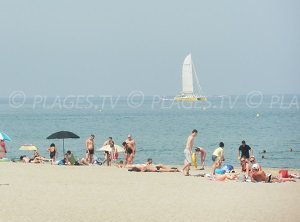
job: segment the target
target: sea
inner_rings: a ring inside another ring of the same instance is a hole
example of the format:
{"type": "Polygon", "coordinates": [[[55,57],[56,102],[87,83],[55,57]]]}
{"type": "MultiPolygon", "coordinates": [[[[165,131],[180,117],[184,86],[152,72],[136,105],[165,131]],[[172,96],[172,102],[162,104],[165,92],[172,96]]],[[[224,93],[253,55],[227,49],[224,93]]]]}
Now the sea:
{"type": "MultiPolygon", "coordinates": [[[[73,132],[78,135],[80,139],[64,139],[65,151],[70,150],[79,158],[85,156],[85,141],[91,134],[95,135],[96,150],[100,148],[108,137],[113,137],[114,142],[120,146],[130,133],[136,142],[137,150],[135,163],[143,163],[148,158],[152,158],[155,163],[162,163],[170,165],[182,165],[184,160],[183,152],[187,138],[193,129],[197,129],[199,133],[195,140],[195,146],[203,147],[207,151],[206,165],[212,165],[211,155],[221,141],[225,144],[224,150],[225,162],[235,166],[240,166],[237,157],[240,144],[243,139],[253,150],[257,160],[263,167],[286,168],[300,168],[300,95],[265,95],[255,91],[245,95],[233,95],[209,96],[207,101],[192,102],[174,101],[172,97],[144,96],[142,92],[136,91],[126,96],[107,96],[100,95],[56,97],[37,96],[28,97],[22,92],[16,92],[5,98],[0,98],[0,132],[4,132],[10,136],[12,141],[6,142],[8,158],[17,158],[21,155],[32,156],[32,151],[20,151],[19,147],[24,144],[33,144],[37,146],[42,156],[49,157],[47,150],[51,143],[55,143],[58,150],[59,160],[63,155],[63,141],[45,139],[54,132],[65,130],[73,132]]],[[[96,151],[95,155],[100,159],[104,159],[102,151],[96,151]]],[[[121,159],[124,154],[120,154],[121,159]]]]}

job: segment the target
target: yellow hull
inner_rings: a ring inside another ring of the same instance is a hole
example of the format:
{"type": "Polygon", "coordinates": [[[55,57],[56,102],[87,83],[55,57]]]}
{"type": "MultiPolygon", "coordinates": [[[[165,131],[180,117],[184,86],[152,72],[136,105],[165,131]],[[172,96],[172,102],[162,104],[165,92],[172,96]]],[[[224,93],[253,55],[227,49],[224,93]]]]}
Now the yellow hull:
{"type": "Polygon", "coordinates": [[[175,97],[174,100],[177,101],[192,101],[190,102],[197,101],[205,101],[208,99],[205,97],[175,97]]]}

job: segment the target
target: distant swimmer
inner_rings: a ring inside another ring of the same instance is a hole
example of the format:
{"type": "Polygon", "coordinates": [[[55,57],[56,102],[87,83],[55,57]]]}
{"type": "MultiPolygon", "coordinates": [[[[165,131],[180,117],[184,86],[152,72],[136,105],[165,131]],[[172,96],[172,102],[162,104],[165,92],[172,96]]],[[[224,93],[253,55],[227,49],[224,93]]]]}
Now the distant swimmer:
{"type": "Polygon", "coordinates": [[[263,152],[259,152],[262,153],[266,153],[266,150],[261,151],[263,152]]]}
{"type": "Polygon", "coordinates": [[[293,149],[291,148],[290,147],[289,152],[293,152],[293,149]]]}

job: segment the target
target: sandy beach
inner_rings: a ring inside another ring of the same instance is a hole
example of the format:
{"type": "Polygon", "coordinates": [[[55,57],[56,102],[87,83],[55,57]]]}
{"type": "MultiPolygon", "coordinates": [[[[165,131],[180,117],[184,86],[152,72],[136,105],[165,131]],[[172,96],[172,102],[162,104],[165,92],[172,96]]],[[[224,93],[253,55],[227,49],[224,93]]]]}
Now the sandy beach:
{"type": "MultiPolygon", "coordinates": [[[[145,173],[129,172],[125,169],[120,169],[113,167],[90,166],[86,167],[54,166],[42,164],[1,163],[0,167],[1,171],[0,188],[1,195],[0,204],[1,221],[100,221],[218,221],[300,221],[300,213],[298,205],[300,201],[300,183],[280,183],[270,184],[262,183],[222,182],[210,181],[206,178],[194,177],[195,176],[185,177],[180,173],[145,173]]],[[[191,173],[196,176],[200,171],[195,171],[191,173]]]]}

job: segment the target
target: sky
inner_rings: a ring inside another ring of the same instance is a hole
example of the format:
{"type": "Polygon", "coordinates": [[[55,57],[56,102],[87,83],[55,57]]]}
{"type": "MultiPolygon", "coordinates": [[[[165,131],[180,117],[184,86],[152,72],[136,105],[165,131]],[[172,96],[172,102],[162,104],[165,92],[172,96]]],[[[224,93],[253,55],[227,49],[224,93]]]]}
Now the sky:
{"type": "Polygon", "coordinates": [[[53,0],[49,1],[31,0],[0,0],[0,74],[1,80],[0,97],[6,97],[15,91],[22,91],[29,96],[41,95],[46,96],[90,95],[118,95],[125,96],[134,91],[140,91],[147,95],[176,96],[181,90],[181,72],[183,60],[191,52],[198,78],[205,95],[214,95],[246,94],[256,89],[265,94],[276,94],[283,93],[300,94],[300,1],[296,0],[242,0],[211,1],[195,0],[154,0],[150,1],[132,0],[113,0],[109,1],[91,0],[84,1],[72,0],[53,0]]]}

